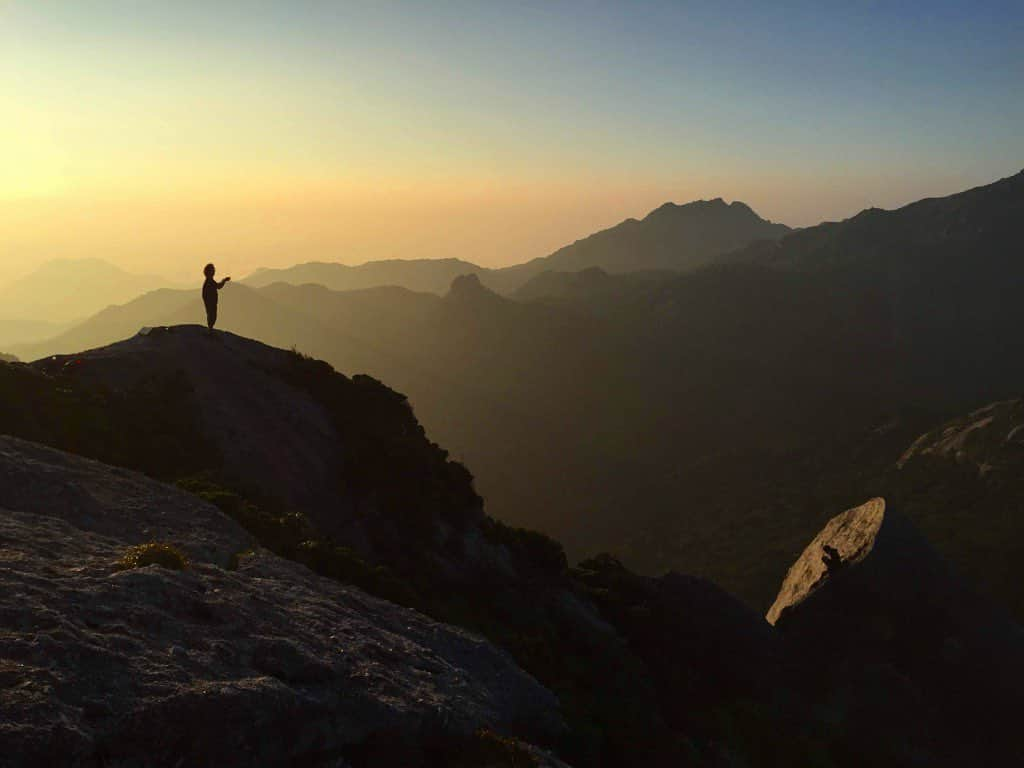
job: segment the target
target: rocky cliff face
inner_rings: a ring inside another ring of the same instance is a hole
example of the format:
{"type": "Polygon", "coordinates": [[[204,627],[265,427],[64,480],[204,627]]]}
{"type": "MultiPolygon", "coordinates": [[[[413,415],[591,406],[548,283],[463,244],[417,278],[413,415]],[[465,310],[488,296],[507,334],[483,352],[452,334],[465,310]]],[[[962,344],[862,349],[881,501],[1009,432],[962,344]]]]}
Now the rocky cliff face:
{"type": "MultiPolygon", "coordinates": [[[[193,425],[188,436],[172,435],[175,446],[167,460],[173,466],[176,453],[186,452],[201,461],[186,469],[180,461],[165,472],[173,480],[187,474],[204,474],[272,508],[305,515],[321,534],[346,543],[372,559],[383,557],[415,534],[422,545],[417,554],[425,557],[438,545],[443,529],[461,534],[467,523],[481,519],[481,501],[474,491],[470,475],[427,439],[404,397],[367,376],[346,377],[317,361],[222,331],[212,335],[198,325],[149,328],[125,341],[73,355],[51,357],[35,364],[35,369],[81,391],[145,399],[129,408],[136,412],[151,409],[172,409],[179,421],[193,425]]],[[[125,419],[148,420],[153,414],[131,413],[125,419]]]]}
{"type": "Polygon", "coordinates": [[[337,495],[335,475],[343,445],[323,408],[307,393],[283,381],[274,373],[285,368],[291,359],[288,352],[244,339],[229,333],[208,334],[201,326],[177,326],[147,329],[124,341],[80,353],[49,358],[37,364],[37,369],[72,379],[80,386],[91,385],[122,392],[134,390],[147,383],[177,378],[182,388],[189,391],[189,405],[201,425],[204,444],[195,449],[213,448],[218,466],[209,467],[258,494],[278,496],[286,506],[306,511],[314,510],[337,495]]]}
{"type": "Polygon", "coordinates": [[[428,754],[456,754],[471,747],[475,732],[482,728],[550,741],[563,730],[556,699],[501,652],[480,638],[328,580],[255,547],[252,537],[212,506],[190,495],[142,476],[9,437],[0,438],[0,710],[0,765],[339,765],[399,751],[411,765],[426,764],[428,754]],[[191,563],[180,572],[155,565],[122,571],[117,564],[129,547],[152,540],[172,543],[191,563]]]}

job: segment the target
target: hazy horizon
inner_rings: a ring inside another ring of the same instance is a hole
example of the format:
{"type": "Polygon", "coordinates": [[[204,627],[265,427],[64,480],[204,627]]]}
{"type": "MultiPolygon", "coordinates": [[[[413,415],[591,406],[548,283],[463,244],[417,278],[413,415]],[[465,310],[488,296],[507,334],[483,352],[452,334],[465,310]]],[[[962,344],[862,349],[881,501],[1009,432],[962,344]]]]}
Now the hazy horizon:
{"type": "Polygon", "coordinates": [[[356,263],[387,258],[461,258],[491,267],[523,262],[664,203],[719,197],[744,201],[765,218],[797,227],[846,218],[869,206],[888,208],[994,181],[1024,168],[1024,103],[1007,97],[1024,75],[1023,12],[1009,5],[946,4],[864,9],[772,8],[740,3],[721,10],[674,3],[503,6],[453,2],[429,9],[409,3],[340,6],[318,3],[265,3],[241,13],[229,3],[39,3],[0,2],[0,239],[0,279],[9,279],[55,257],[98,257],[133,271],[189,280],[196,262],[216,260],[236,275],[313,259],[356,263]]]}

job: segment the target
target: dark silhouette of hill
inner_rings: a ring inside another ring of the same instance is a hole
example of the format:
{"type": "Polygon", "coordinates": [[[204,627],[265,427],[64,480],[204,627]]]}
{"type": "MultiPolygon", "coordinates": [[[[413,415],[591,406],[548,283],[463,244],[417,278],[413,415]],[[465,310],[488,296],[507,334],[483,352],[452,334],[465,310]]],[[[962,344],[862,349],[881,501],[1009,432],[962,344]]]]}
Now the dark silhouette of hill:
{"type": "Polygon", "coordinates": [[[641,220],[629,219],[562,248],[550,255],[507,268],[487,269],[459,259],[383,260],[352,266],[328,262],[310,262],[283,269],[260,269],[243,281],[257,289],[280,281],[296,285],[315,283],[334,290],[344,291],[383,286],[395,286],[417,291],[444,294],[455,277],[467,274],[475,274],[484,285],[504,295],[511,294],[543,272],[575,272],[595,267],[611,273],[660,270],[683,271],[708,263],[716,257],[761,239],[775,239],[790,231],[788,227],[761,219],[748,206],[738,201],[728,204],[720,199],[682,204],[666,203],[641,220]]]}
{"type": "Polygon", "coordinates": [[[817,273],[830,280],[833,292],[848,290],[850,286],[867,285],[884,295],[891,315],[891,331],[907,389],[940,402],[952,395],[960,396],[962,405],[977,404],[1016,392],[1024,378],[1024,336],[1016,331],[1024,320],[1024,302],[1020,302],[1021,269],[1019,223],[1024,215],[1024,171],[1000,181],[947,197],[922,200],[896,210],[869,209],[848,220],[813,227],[793,233],[773,244],[755,244],[730,256],[728,260],[765,265],[791,272],[817,273]]]}
{"type": "Polygon", "coordinates": [[[53,335],[56,329],[51,326],[80,321],[112,304],[120,304],[146,292],[171,285],[167,281],[158,277],[127,272],[103,260],[102,259],[60,259],[47,262],[29,275],[0,287],[0,304],[5,315],[11,315],[27,325],[18,341],[34,340],[41,337],[40,331],[47,332],[46,325],[51,324],[48,335],[53,335]]]}
{"type": "Polygon", "coordinates": [[[519,301],[538,301],[573,304],[580,306],[590,306],[598,310],[644,288],[649,284],[670,278],[671,274],[665,271],[632,272],[614,276],[599,267],[592,267],[576,272],[545,271],[532,278],[514,292],[511,297],[519,301]]]}
{"type": "MultiPolygon", "coordinates": [[[[770,764],[787,765],[961,765],[968,756],[1010,765],[1019,758],[1015,724],[1024,641],[1018,628],[975,596],[912,531],[874,513],[859,516],[870,553],[825,528],[790,572],[811,574],[815,593],[784,583],[785,609],[771,614],[777,628],[706,580],[674,573],[658,578],[634,574],[609,554],[569,567],[559,544],[541,534],[504,525],[485,515],[470,472],[429,439],[403,396],[368,376],[344,376],[320,361],[228,333],[192,326],[156,327],[108,347],[0,368],[0,432],[20,437],[0,440],[0,526],[7,540],[0,580],[10,626],[0,646],[23,660],[0,695],[4,740],[14,765],[82,759],[135,759],[160,744],[160,764],[189,758],[235,765],[329,759],[359,766],[563,765],[536,745],[577,766],[770,764]],[[116,558],[140,537],[168,538],[191,562],[182,573],[155,565],[118,569],[116,558]],[[243,740],[225,751],[206,719],[243,701],[237,733],[273,728],[268,743],[243,740]],[[52,723],[74,730],[76,738],[44,739],[26,723],[52,723]],[[816,548],[824,541],[839,553],[822,586],[816,548]],[[135,693],[98,705],[105,687],[131,679],[135,693]],[[67,683],[47,696],[24,695],[56,672],[67,683]],[[980,701],[1007,709],[981,723],[980,701]],[[29,443],[28,439],[104,461],[108,466],[29,443]],[[907,626],[900,609],[911,605],[923,621],[907,626]],[[66,623],[44,634],[37,623],[55,616],[66,623]],[[871,610],[878,594],[887,596],[883,615],[871,610]],[[311,741],[299,735],[325,728],[330,733],[311,741]],[[187,740],[166,722],[189,724],[187,740]],[[510,657],[456,626],[485,636],[510,657]],[[178,484],[180,491],[124,469],[178,484]],[[125,625],[110,633],[112,615],[125,625]]],[[[428,297],[441,313],[484,312],[488,318],[528,310],[463,277],[446,298],[428,297]]]]}
{"type": "Polygon", "coordinates": [[[747,204],[737,201],[727,205],[720,197],[709,201],[701,200],[681,205],[669,202],[652,211],[641,220],[628,219],[613,227],[598,232],[562,248],[548,256],[502,270],[501,282],[494,285],[500,290],[511,282],[521,284],[542,271],[575,272],[594,267],[613,273],[659,270],[683,271],[704,265],[721,255],[761,240],[773,241],[791,231],[789,227],[762,219],[747,204]]]}
{"type": "MultiPolygon", "coordinates": [[[[642,580],[664,605],[699,605],[709,624],[701,630],[689,623],[664,624],[663,635],[694,649],[671,666],[676,684],[688,668],[709,678],[708,688],[678,689],[652,671],[654,664],[669,669],[648,644],[631,640],[625,622],[638,598],[634,591],[615,595],[599,588],[601,580],[637,578],[619,568],[608,574],[604,560],[588,564],[585,574],[570,572],[560,545],[540,534],[508,527],[484,515],[469,472],[426,437],[403,396],[366,376],[345,377],[319,361],[226,333],[208,334],[200,325],[157,327],[108,347],[0,368],[0,430],[172,481],[220,508],[266,548],[329,579],[341,581],[489,637],[558,696],[567,731],[552,730],[543,706],[532,710],[533,723],[510,724],[503,713],[495,725],[554,748],[576,766],[677,765],[681,759],[713,764],[722,750],[746,759],[767,748],[800,762],[813,750],[814,710],[795,690],[785,717],[773,712],[763,682],[725,676],[733,661],[715,649],[730,647],[728,635],[738,633],[738,643],[764,643],[767,650],[752,657],[779,665],[769,626],[730,597],[700,580],[642,580]],[[732,711],[753,729],[741,739],[729,737],[719,718],[732,711]],[[716,715],[704,715],[701,704],[713,688],[716,715]],[[592,601],[595,588],[602,596],[601,607],[592,601]],[[764,703],[748,713],[750,700],[764,703]]],[[[352,734],[354,765],[425,764],[416,751],[404,763],[390,751],[425,738],[398,718],[387,732],[352,734]]],[[[185,543],[194,549],[212,538],[166,505],[152,511],[161,531],[192,530],[185,543]]],[[[94,504],[85,510],[71,497],[66,505],[91,532],[109,513],[94,504]]],[[[376,659],[386,669],[408,666],[382,649],[376,659]]],[[[22,470],[14,487],[48,494],[48,484],[27,484],[22,470]]],[[[413,695],[399,677],[388,688],[390,698],[413,695]]],[[[475,699],[489,696],[486,682],[470,679],[475,699]]],[[[299,616],[304,647],[317,642],[299,616]]],[[[502,707],[505,714],[520,705],[510,691],[502,707]]],[[[285,678],[292,685],[306,681],[299,671],[285,678]]],[[[337,599],[336,590],[324,588],[321,601],[337,599]]],[[[380,608],[381,621],[393,621],[396,614],[380,608]]],[[[106,484],[125,474],[103,471],[106,484]]],[[[469,720],[477,723],[489,713],[479,709],[469,720]]],[[[255,620],[273,623],[270,608],[255,620]]],[[[199,638],[182,640],[184,655],[199,638]]],[[[307,584],[296,611],[309,600],[307,584]]],[[[298,652],[273,663],[291,664],[298,652]]],[[[47,482],[64,487],[55,472],[47,482]]],[[[421,619],[405,628],[419,633],[421,619]]],[[[229,596],[244,587],[231,582],[229,596]]],[[[102,499],[118,498],[109,488],[102,499]]],[[[661,618],[645,625],[656,630],[661,618]]]]}

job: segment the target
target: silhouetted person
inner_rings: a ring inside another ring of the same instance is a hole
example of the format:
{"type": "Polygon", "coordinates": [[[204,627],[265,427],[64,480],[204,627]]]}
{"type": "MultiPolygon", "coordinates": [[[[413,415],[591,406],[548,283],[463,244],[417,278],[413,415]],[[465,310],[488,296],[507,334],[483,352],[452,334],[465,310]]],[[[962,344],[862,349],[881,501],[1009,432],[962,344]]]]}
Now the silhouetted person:
{"type": "Polygon", "coordinates": [[[842,569],[846,564],[843,560],[841,555],[837,549],[829,545],[823,545],[822,563],[826,566],[826,572],[830,575],[835,573],[842,569]]]}
{"type": "Polygon", "coordinates": [[[202,291],[203,300],[206,308],[208,329],[212,332],[217,319],[218,299],[218,293],[231,278],[227,277],[218,282],[214,278],[216,268],[211,262],[205,266],[204,271],[205,279],[202,291]]]}

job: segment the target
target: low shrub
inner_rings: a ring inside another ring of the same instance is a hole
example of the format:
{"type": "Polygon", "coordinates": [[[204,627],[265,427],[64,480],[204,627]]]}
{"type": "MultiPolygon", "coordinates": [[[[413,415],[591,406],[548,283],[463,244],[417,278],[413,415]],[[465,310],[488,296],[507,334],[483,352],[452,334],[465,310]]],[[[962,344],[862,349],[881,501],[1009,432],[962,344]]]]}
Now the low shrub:
{"type": "Polygon", "coordinates": [[[238,523],[256,538],[262,545],[276,554],[294,558],[290,553],[294,553],[303,542],[316,536],[314,527],[305,515],[297,512],[272,513],[255,504],[234,491],[225,488],[206,475],[196,475],[178,480],[177,486],[212,504],[238,523]]]}
{"type": "Polygon", "coordinates": [[[303,541],[291,558],[303,564],[319,575],[356,586],[370,593],[399,604],[409,607],[418,607],[418,598],[414,591],[385,566],[368,563],[351,550],[321,539],[303,541]]]}
{"type": "MultiPolygon", "coordinates": [[[[177,481],[179,487],[213,504],[253,535],[263,547],[280,556],[300,563],[319,575],[359,587],[370,593],[409,607],[419,607],[416,593],[385,566],[367,562],[350,549],[335,544],[321,535],[306,516],[296,512],[272,513],[234,492],[219,485],[207,475],[199,475],[177,481]]],[[[233,556],[229,564],[229,570],[237,570],[241,558],[248,553],[244,552],[233,556]]]]}
{"type": "Polygon", "coordinates": [[[482,527],[485,537],[494,544],[504,545],[518,561],[525,561],[542,573],[553,576],[560,576],[567,570],[568,564],[563,547],[559,542],[544,534],[533,530],[513,527],[492,518],[486,518],[483,522],[482,527]]]}
{"type": "Polygon", "coordinates": [[[124,570],[146,567],[153,564],[172,570],[183,570],[189,567],[189,562],[187,558],[182,552],[172,545],[164,542],[151,541],[143,544],[130,547],[118,563],[119,569],[124,570]]]}

